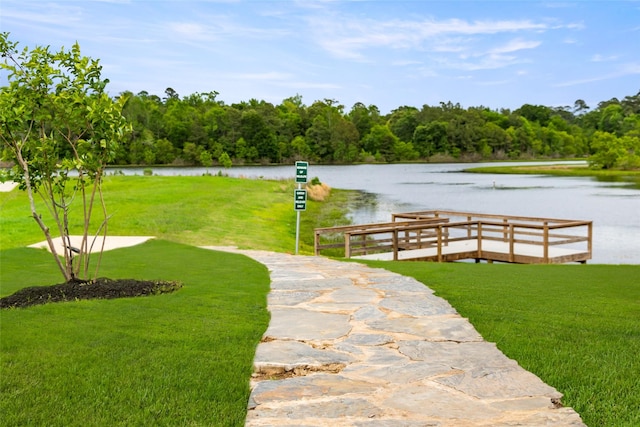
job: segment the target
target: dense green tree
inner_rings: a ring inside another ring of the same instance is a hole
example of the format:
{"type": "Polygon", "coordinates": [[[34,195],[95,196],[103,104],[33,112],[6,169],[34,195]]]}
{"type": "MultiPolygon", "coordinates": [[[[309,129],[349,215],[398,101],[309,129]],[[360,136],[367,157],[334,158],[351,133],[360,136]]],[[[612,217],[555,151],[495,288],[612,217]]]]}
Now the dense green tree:
{"type": "Polygon", "coordinates": [[[536,122],[542,126],[547,126],[547,125],[551,119],[552,113],[552,109],[549,107],[538,105],[525,104],[514,112],[514,113],[523,117],[532,122],[536,122]]]}
{"type": "Polygon", "coordinates": [[[484,119],[488,122],[494,123],[495,124],[504,130],[506,130],[510,125],[509,115],[502,114],[488,109],[481,109],[481,113],[484,119]]]}
{"type": "Polygon", "coordinates": [[[413,140],[414,146],[423,158],[429,157],[436,153],[446,153],[449,151],[448,134],[448,123],[441,121],[434,121],[424,125],[419,125],[414,132],[413,140]]]}
{"type": "Polygon", "coordinates": [[[314,160],[326,161],[330,161],[332,157],[331,142],[331,129],[327,119],[324,115],[320,114],[313,119],[311,126],[307,130],[305,136],[305,140],[309,146],[314,160]]]}
{"type": "Polygon", "coordinates": [[[307,159],[307,160],[312,158],[312,154],[311,149],[307,143],[305,137],[301,136],[297,136],[292,140],[291,144],[293,155],[293,160],[303,160],[307,159]]]}
{"type": "Polygon", "coordinates": [[[419,158],[419,151],[415,150],[411,142],[405,142],[398,139],[394,143],[391,156],[389,160],[393,161],[414,160],[419,158]]]}
{"type": "Polygon", "coordinates": [[[333,157],[334,161],[351,163],[357,160],[360,149],[359,133],[353,123],[341,116],[336,119],[336,123],[334,126],[331,139],[332,139],[333,157]]]}
{"type": "Polygon", "coordinates": [[[481,130],[482,136],[480,143],[480,150],[475,150],[481,154],[483,158],[490,158],[492,154],[497,158],[501,159],[506,158],[511,151],[511,146],[512,140],[508,132],[494,122],[493,121],[485,123],[481,130]]]}
{"type": "Polygon", "coordinates": [[[363,142],[363,148],[365,151],[374,155],[378,154],[381,156],[381,160],[386,161],[390,161],[395,160],[394,155],[394,147],[399,140],[399,138],[393,134],[387,125],[382,125],[378,124],[373,126],[369,134],[364,137],[363,142]]]}
{"type": "Polygon", "coordinates": [[[304,124],[305,109],[301,97],[297,96],[283,100],[282,104],[276,107],[280,126],[276,130],[278,136],[278,140],[287,144],[290,144],[296,137],[304,135],[305,131],[304,124]]]}
{"type": "Polygon", "coordinates": [[[254,147],[257,151],[259,158],[273,162],[279,162],[279,156],[277,140],[274,130],[266,123],[265,118],[252,108],[242,112],[241,121],[241,131],[242,137],[246,142],[249,147],[254,147]]]}
{"type": "Polygon", "coordinates": [[[362,103],[359,102],[354,105],[348,114],[348,118],[358,131],[359,137],[361,139],[368,134],[373,126],[380,123],[380,113],[377,107],[372,105],[367,107],[362,103]]]}
{"type": "Polygon", "coordinates": [[[621,102],[625,115],[629,115],[633,114],[637,115],[640,114],[640,90],[638,93],[634,95],[630,96],[626,96],[621,102]]]}
{"type": "Polygon", "coordinates": [[[597,169],[613,169],[625,155],[626,153],[625,147],[622,141],[613,134],[611,133],[600,131],[596,131],[593,137],[591,145],[594,154],[589,157],[589,163],[592,168],[597,169]]]}
{"type": "Polygon", "coordinates": [[[611,133],[615,134],[619,136],[622,130],[622,125],[624,121],[624,115],[622,105],[618,104],[608,104],[605,108],[601,110],[600,119],[598,126],[598,130],[605,132],[611,133]]]}
{"type": "Polygon", "coordinates": [[[225,152],[224,152],[218,157],[218,161],[223,167],[228,169],[229,168],[232,166],[232,161],[229,155],[225,152]]]}
{"type": "Polygon", "coordinates": [[[574,106],[573,112],[576,114],[581,114],[588,111],[590,108],[583,99],[579,99],[575,101],[574,106]]]}
{"type": "Polygon", "coordinates": [[[415,130],[419,123],[418,120],[418,110],[414,107],[403,106],[393,111],[392,112],[389,119],[389,128],[401,141],[408,142],[412,141],[415,130]]]}
{"type": "Polygon", "coordinates": [[[171,142],[166,139],[157,139],[154,144],[155,152],[156,156],[156,160],[158,164],[171,164],[176,158],[176,151],[171,142]]]}
{"type": "Polygon", "coordinates": [[[206,150],[202,150],[199,155],[198,159],[200,164],[206,168],[207,168],[207,174],[208,172],[208,168],[212,166],[213,164],[213,158],[212,154],[208,151],[206,150]]]}

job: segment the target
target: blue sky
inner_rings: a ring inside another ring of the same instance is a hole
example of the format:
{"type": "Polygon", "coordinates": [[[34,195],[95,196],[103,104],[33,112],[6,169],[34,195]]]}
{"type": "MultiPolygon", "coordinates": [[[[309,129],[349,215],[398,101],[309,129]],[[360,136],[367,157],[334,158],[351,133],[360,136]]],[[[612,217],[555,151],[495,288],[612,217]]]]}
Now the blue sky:
{"type": "Polygon", "coordinates": [[[168,86],[183,96],[198,92],[219,91],[218,99],[228,104],[253,98],[276,103],[299,93],[307,106],[320,99],[335,99],[348,111],[355,102],[377,105],[384,114],[402,105],[421,107],[450,101],[466,107],[479,106],[514,109],[526,103],[553,106],[573,106],[576,99],[583,99],[593,108],[601,101],[637,94],[640,89],[640,1],[420,1],[416,0],[362,1],[319,0],[241,1],[114,0],[96,1],[47,0],[0,0],[0,31],[11,32],[10,38],[23,46],[49,45],[55,50],[78,42],[84,55],[100,59],[110,93],[146,91],[163,97],[168,86]]]}

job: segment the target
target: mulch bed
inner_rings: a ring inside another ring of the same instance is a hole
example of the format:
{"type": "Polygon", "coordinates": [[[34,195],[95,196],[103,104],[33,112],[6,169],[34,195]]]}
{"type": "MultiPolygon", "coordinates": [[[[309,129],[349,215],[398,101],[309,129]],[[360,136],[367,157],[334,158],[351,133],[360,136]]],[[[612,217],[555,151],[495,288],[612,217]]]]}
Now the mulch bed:
{"type": "Polygon", "coordinates": [[[147,281],[131,279],[119,279],[99,278],[91,281],[76,280],[51,286],[41,286],[24,288],[11,295],[0,299],[0,309],[9,308],[21,308],[53,302],[59,302],[92,299],[108,299],[154,295],[172,292],[183,286],[178,282],[154,281],[147,281]]]}

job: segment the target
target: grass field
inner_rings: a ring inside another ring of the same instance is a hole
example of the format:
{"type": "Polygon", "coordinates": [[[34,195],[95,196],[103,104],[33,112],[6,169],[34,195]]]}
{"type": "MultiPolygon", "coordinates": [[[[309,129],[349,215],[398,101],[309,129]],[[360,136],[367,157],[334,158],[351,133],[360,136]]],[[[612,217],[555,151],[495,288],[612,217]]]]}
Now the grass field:
{"type": "MultiPolygon", "coordinates": [[[[293,209],[293,193],[295,185],[292,181],[276,181],[241,179],[213,176],[110,176],[105,179],[104,189],[107,208],[111,216],[107,231],[112,235],[150,235],[163,239],[193,245],[221,245],[289,252],[295,251],[296,214],[293,209]]],[[[0,249],[20,247],[44,240],[42,233],[30,215],[27,199],[23,192],[15,190],[9,193],[0,193],[0,249]]],[[[300,253],[313,253],[313,228],[344,223],[344,207],[353,192],[333,190],[330,203],[307,202],[307,211],[302,213],[300,253]]],[[[79,233],[81,223],[77,220],[70,224],[71,233],[79,233]]],[[[80,211],[78,205],[75,213],[78,220],[80,211]]],[[[53,229],[55,224],[49,222],[49,226],[53,229]]]]}
{"type": "MultiPolygon", "coordinates": [[[[163,240],[105,253],[101,275],[145,279],[180,280],[185,287],[174,294],[130,299],[64,303],[0,312],[0,425],[243,425],[253,351],[269,320],[265,307],[269,280],[264,267],[242,256],[197,249],[194,245],[236,245],[249,248],[293,252],[295,237],[295,213],[292,208],[294,182],[232,179],[220,177],[108,177],[106,190],[113,217],[109,228],[111,234],[155,235],[163,240]]],[[[417,278],[453,304],[490,341],[496,342],[505,353],[565,394],[564,403],[575,408],[590,426],[640,426],[640,387],[637,382],[640,360],[640,266],[530,266],[471,264],[382,263],[376,265],[417,278]]],[[[59,283],[61,277],[47,252],[22,248],[43,238],[29,215],[23,192],[0,193],[0,296],[25,286],[59,283]]],[[[344,223],[344,210],[351,193],[334,191],[329,203],[310,202],[302,217],[301,253],[312,253],[313,228],[344,223]]]]}
{"type": "MultiPolygon", "coordinates": [[[[159,278],[182,281],[183,288],[174,293],[148,297],[49,304],[23,309],[3,310],[1,314],[0,367],[0,426],[240,426],[244,424],[254,350],[268,323],[266,296],[269,286],[268,272],[265,267],[244,256],[216,252],[165,241],[151,241],[140,246],[105,252],[102,272],[109,277],[159,278]]],[[[10,249],[0,251],[2,294],[6,295],[20,287],[60,281],[58,272],[51,269],[50,254],[34,249],[10,249]]]]}

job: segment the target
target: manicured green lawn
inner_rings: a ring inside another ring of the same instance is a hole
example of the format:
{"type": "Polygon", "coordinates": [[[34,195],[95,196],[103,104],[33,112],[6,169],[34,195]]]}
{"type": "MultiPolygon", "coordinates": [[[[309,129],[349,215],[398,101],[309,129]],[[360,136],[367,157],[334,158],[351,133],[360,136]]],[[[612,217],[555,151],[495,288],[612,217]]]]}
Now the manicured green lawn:
{"type": "MultiPolygon", "coordinates": [[[[219,244],[261,248],[267,246],[280,250],[292,250],[295,239],[295,214],[292,207],[293,183],[285,182],[239,179],[211,176],[182,177],[140,176],[110,176],[105,179],[104,190],[108,212],[112,215],[108,225],[108,233],[114,235],[152,235],[160,238],[194,245],[219,244]]],[[[15,190],[10,193],[0,193],[0,206],[3,210],[0,220],[2,231],[0,238],[0,248],[18,247],[43,240],[42,234],[34,220],[29,218],[29,211],[25,193],[15,190]]],[[[75,215],[75,221],[70,224],[71,232],[80,232],[80,215],[75,215]]],[[[50,227],[54,230],[54,224],[49,221],[50,227]]],[[[79,214],[79,204],[75,212],[79,214]]]]}
{"type": "MultiPolygon", "coordinates": [[[[221,245],[289,252],[295,252],[296,213],[293,208],[293,193],[295,186],[294,181],[272,181],[209,176],[109,176],[105,178],[104,191],[108,212],[112,216],[108,224],[108,234],[113,235],[151,235],[163,239],[193,245],[221,245]]],[[[44,240],[42,233],[30,215],[26,193],[16,190],[6,193],[0,192],[0,249],[21,247],[44,240]]],[[[344,223],[344,208],[352,192],[333,190],[330,203],[307,202],[307,211],[302,213],[300,253],[313,253],[313,228],[344,223]]],[[[71,234],[80,232],[80,206],[76,206],[76,220],[70,224],[71,234]]],[[[50,228],[54,229],[54,223],[48,221],[50,228]]]]}
{"type": "MultiPolygon", "coordinates": [[[[255,348],[268,324],[266,297],[269,287],[268,273],[265,267],[244,256],[211,251],[165,241],[151,241],[140,246],[105,252],[102,273],[109,277],[179,280],[185,285],[177,292],[157,296],[110,300],[97,300],[50,304],[22,309],[3,310],[0,314],[0,424],[7,426],[147,426],[243,426],[255,348]]],[[[1,295],[6,295],[22,287],[61,281],[58,272],[51,268],[50,254],[34,249],[12,249],[0,251],[1,275],[1,295]]]]}
{"type": "Polygon", "coordinates": [[[588,426],[640,426],[640,266],[586,265],[556,265],[444,264],[409,262],[371,262],[370,264],[413,277],[424,283],[452,304],[462,316],[467,317],[486,340],[496,343],[502,351],[564,394],[563,403],[576,409],[588,426]]]}

